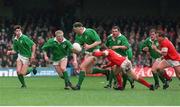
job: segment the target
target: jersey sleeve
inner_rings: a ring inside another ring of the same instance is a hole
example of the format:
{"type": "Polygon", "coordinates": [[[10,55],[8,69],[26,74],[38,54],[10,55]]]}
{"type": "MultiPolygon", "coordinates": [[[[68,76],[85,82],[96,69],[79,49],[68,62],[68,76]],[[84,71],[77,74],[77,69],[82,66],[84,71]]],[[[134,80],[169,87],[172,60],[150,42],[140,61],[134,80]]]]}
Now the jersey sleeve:
{"type": "Polygon", "coordinates": [[[161,43],[161,52],[168,52],[168,45],[170,45],[166,42],[165,41],[162,45],[161,43]]]}
{"type": "Polygon", "coordinates": [[[73,46],[71,42],[67,40],[67,44],[68,48],[67,50],[70,52],[72,52],[73,46]]]}
{"type": "Polygon", "coordinates": [[[92,29],[91,31],[91,35],[90,35],[92,40],[95,41],[101,41],[100,37],[99,36],[96,31],[92,29]]]}
{"type": "Polygon", "coordinates": [[[25,43],[30,47],[31,47],[35,44],[34,43],[31,39],[26,36],[25,37],[25,43]]]}
{"type": "Polygon", "coordinates": [[[128,41],[126,37],[124,36],[122,40],[122,46],[125,46],[129,49],[130,46],[128,41]]]}
{"type": "Polygon", "coordinates": [[[18,52],[18,47],[16,42],[15,41],[14,39],[13,44],[13,50],[16,52],[18,52]]]}
{"type": "Polygon", "coordinates": [[[49,40],[42,46],[42,50],[47,52],[48,50],[48,49],[52,47],[52,43],[51,40],[49,40]]]}
{"type": "Polygon", "coordinates": [[[106,41],[105,40],[105,44],[109,49],[110,47],[109,41],[110,37],[109,35],[106,41]]]}

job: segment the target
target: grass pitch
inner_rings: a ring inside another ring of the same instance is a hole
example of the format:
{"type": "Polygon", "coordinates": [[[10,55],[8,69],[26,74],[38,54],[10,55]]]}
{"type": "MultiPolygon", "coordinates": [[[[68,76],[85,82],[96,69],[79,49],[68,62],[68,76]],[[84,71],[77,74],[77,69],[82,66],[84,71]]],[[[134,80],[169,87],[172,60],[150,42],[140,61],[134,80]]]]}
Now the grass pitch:
{"type": "MultiPolygon", "coordinates": [[[[100,106],[127,106],[131,105],[136,106],[142,105],[145,106],[180,106],[180,83],[177,78],[173,78],[173,80],[170,84],[170,86],[167,90],[163,90],[162,87],[159,89],[154,91],[150,91],[145,87],[136,82],[135,83],[135,88],[130,90],[129,82],[126,87],[126,90],[122,91],[118,91],[111,89],[105,89],[102,87],[106,85],[105,77],[86,77],[84,81],[80,91],[64,90],[64,84],[63,80],[56,77],[27,77],[25,78],[28,89],[21,89],[20,84],[17,77],[0,77],[0,106],[13,106],[11,105],[18,106],[30,106],[28,105],[37,106],[66,106],[64,105],[71,106],[95,106],[93,105],[100,106]]],[[[77,77],[71,77],[72,82],[74,85],[77,81],[77,77]]],[[[146,78],[146,80],[152,83],[154,82],[152,78],[146,78]]]]}

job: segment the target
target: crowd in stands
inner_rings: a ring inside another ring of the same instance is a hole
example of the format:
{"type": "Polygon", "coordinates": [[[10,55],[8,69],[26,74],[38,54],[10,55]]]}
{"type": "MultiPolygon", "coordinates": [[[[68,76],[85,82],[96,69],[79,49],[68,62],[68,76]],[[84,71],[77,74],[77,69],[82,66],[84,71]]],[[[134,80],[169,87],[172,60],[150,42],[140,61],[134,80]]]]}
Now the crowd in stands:
{"type": "MultiPolygon", "coordinates": [[[[180,52],[180,20],[177,18],[173,18],[151,17],[127,17],[123,16],[113,17],[93,17],[89,16],[82,18],[78,18],[70,14],[66,14],[62,16],[53,13],[45,14],[47,13],[32,14],[23,15],[12,18],[0,18],[0,67],[15,67],[16,63],[16,59],[17,55],[7,56],[6,51],[12,49],[12,41],[14,37],[13,31],[13,27],[16,23],[22,25],[23,29],[23,33],[29,36],[37,45],[36,55],[37,63],[37,67],[44,67],[49,66],[50,62],[45,62],[41,48],[44,42],[45,42],[50,38],[54,37],[54,32],[58,29],[63,30],[67,39],[69,39],[73,44],[75,35],[72,30],[72,24],[76,21],[81,21],[84,25],[86,27],[92,28],[96,30],[100,36],[103,43],[107,40],[106,39],[111,32],[111,28],[113,25],[117,25],[121,28],[121,33],[125,35],[128,39],[131,46],[133,50],[133,57],[132,61],[135,66],[151,66],[151,59],[149,55],[139,51],[139,45],[149,36],[148,33],[149,28],[154,27],[159,29],[163,29],[168,38],[173,42],[177,50],[180,52]]],[[[69,66],[71,66],[72,59],[69,62],[69,66]]]]}

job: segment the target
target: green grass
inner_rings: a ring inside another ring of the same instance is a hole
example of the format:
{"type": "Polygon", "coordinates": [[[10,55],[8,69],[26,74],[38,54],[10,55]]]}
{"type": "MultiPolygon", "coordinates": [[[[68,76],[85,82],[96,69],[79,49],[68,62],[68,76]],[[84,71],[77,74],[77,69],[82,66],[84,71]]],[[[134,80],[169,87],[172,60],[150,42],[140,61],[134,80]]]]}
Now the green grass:
{"type": "MultiPolygon", "coordinates": [[[[0,77],[0,106],[4,106],[9,105],[7,106],[16,105],[16,106],[23,105],[23,106],[30,105],[37,106],[39,105],[44,106],[48,105],[55,106],[62,106],[66,105],[71,106],[79,106],[77,105],[86,106],[91,106],[95,105],[100,106],[122,106],[120,105],[127,106],[132,105],[139,106],[137,105],[151,106],[155,105],[160,106],[180,106],[180,89],[179,82],[177,78],[173,78],[173,80],[170,84],[170,86],[167,90],[163,90],[162,88],[159,89],[154,91],[150,91],[145,87],[136,82],[135,85],[135,89],[130,89],[129,82],[125,91],[118,91],[111,89],[105,89],[102,87],[106,84],[105,82],[105,78],[103,77],[86,77],[81,90],[80,91],[66,90],[62,89],[64,88],[63,80],[62,79],[58,79],[58,77],[27,77],[26,80],[28,87],[27,89],[23,89],[19,88],[20,86],[18,79],[15,77],[0,77]]],[[[75,85],[77,79],[76,77],[72,77],[71,79],[75,85]]],[[[147,81],[152,82],[153,82],[153,78],[146,78],[147,81]]]]}

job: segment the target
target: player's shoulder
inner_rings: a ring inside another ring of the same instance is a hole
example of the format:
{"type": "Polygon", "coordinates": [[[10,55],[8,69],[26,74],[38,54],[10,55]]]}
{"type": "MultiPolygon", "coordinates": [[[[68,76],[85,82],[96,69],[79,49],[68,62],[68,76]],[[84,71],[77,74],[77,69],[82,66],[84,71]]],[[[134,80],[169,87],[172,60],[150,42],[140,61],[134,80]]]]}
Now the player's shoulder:
{"type": "Polygon", "coordinates": [[[149,41],[151,41],[151,39],[152,38],[148,37],[144,40],[149,41]]]}
{"type": "Polygon", "coordinates": [[[169,44],[170,42],[171,41],[167,38],[166,38],[161,42],[164,44],[169,44]]]}
{"type": "Polygon", "coordinates": [[[55,41],[55,38],[51,38],[46,41],[51,43],[55,41]]]}
{"type": "Polygon", "coordinates": [[[86,28],[86,31],[96,31],[94,29],[90,28],[86,28]]]}
{"type": "Polygon", "coordinates": [[[85,33],[92,33],[96,32],[94,29],[90,28],[86,28],[85,33]]]}
{"type": "Polygon", "coordinates": [[[24,34],[22,34],[21,37],[24,38],[28,38],[30,37],[24,34]]]}
{"type": "Polygon", "coordinates": [[[68,39],[64,38],[64,42],[67,43],[71,43],[68,39]]]}
{"type": "Polygon", "coordinates": [[[126,39],[128,38],[124,35],[122,34],[119,36],[117,37],[121,39],[122,37],[122,39],[126,39]]]}
{"type": "Polygon", "coordinates": [[[107,39],[111,39],[112,38],[112,34],[108,35],[107,39]]]}

